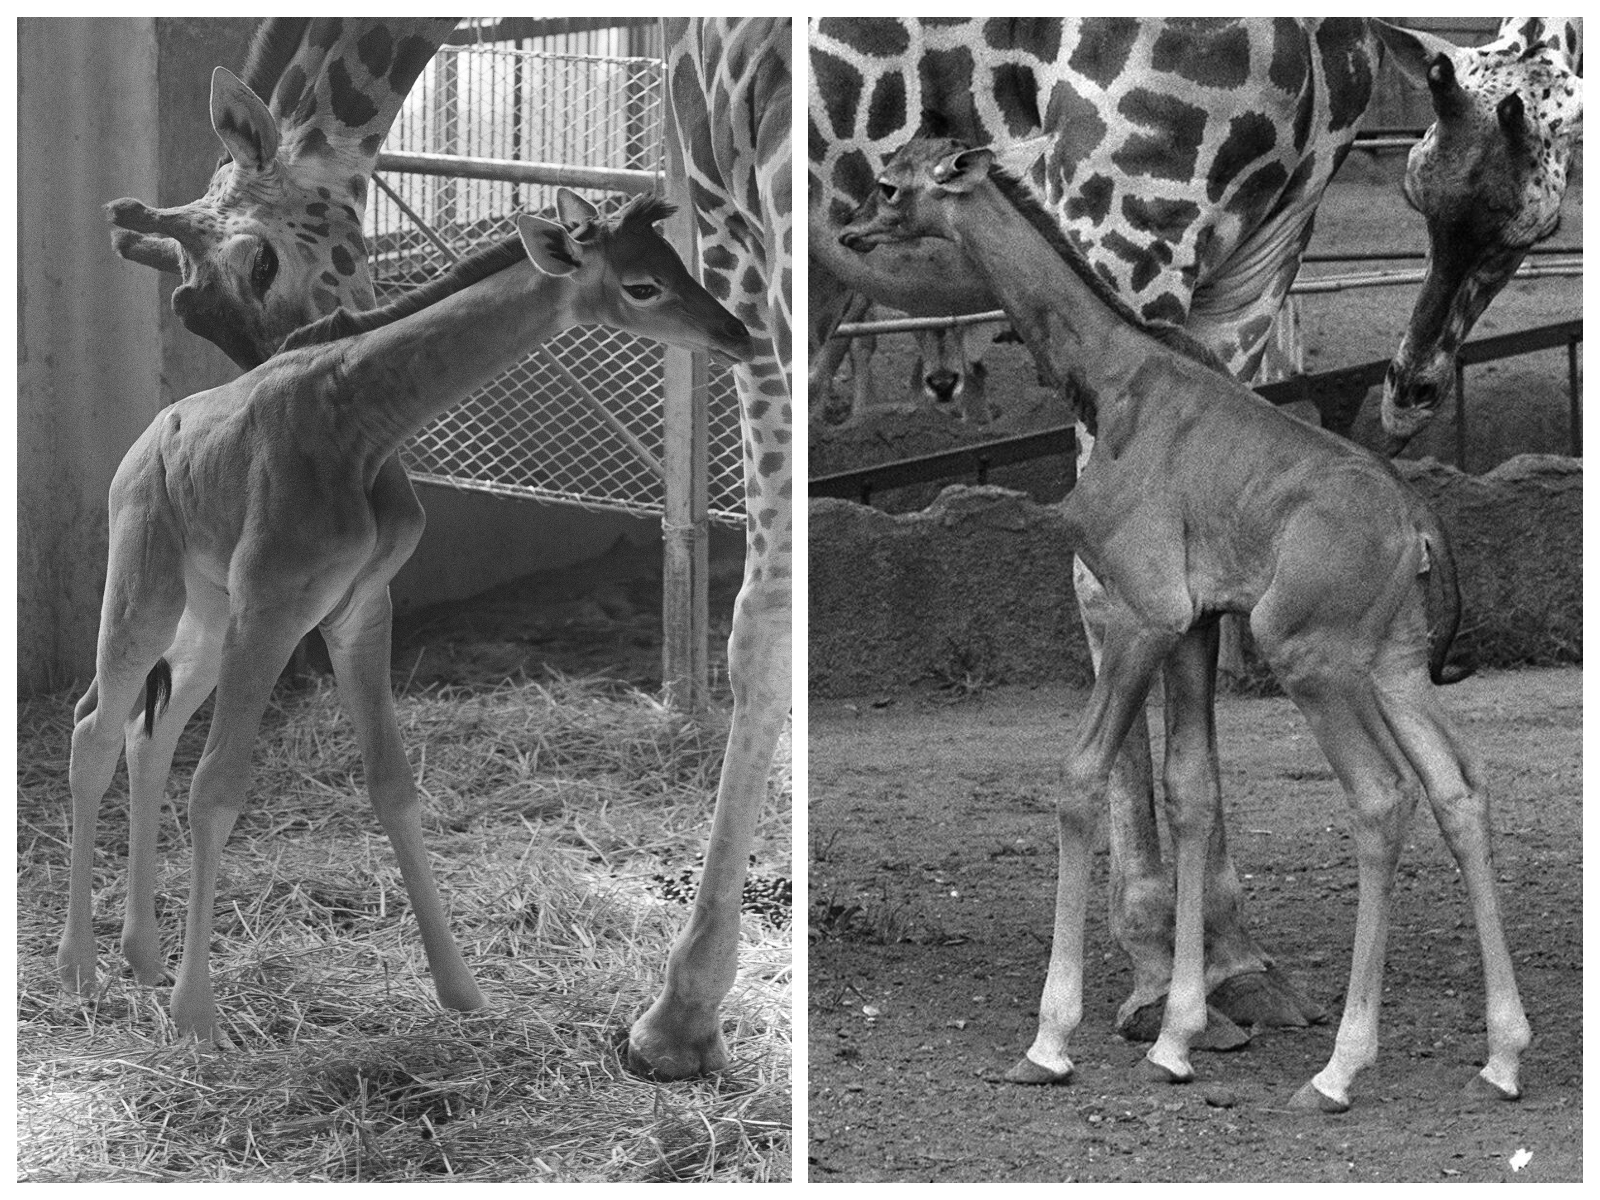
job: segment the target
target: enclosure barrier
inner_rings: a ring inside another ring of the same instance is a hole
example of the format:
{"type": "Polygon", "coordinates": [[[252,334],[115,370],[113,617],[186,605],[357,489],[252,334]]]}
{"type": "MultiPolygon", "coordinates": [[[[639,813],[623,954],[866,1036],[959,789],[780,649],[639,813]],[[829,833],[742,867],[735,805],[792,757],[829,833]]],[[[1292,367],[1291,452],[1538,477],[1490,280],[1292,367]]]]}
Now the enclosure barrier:
{"type": "MultiPolygon", "coordinates": [[[[1075,456],[1076,442],[1073,425],[1063,425],[1024,435],[975,444],[948,451],[812,478],[808,483],[808,496],[841,498],[869,504],[873,493],[896,487],[971,479],[982,485],[992,468],[1057,455],[1075,456]]],[[[1578,381],[1578,345],[1582,338],[1581,318],[1467,342],[1460,349],[1457,362],[1456,467],[1464,470],[1466,434],[1464,366],[1565,346],[1568,360],[1569,434],[1572,456],[1581,457],[1581,414],[1578,381]]],[[[1254,391],[1278,406],[1307,400],[1317,405],[1324,426],[1348,425],[1369,389],[1383,382],[1391,360],[1383,359],[1263,385],[1254,391]]],[[[971,318],[939,318],[974,324],[971,318]]]]}
{"type": "MultiPolygon", "coordinates": [[[[737,525],[744,521],[742,434],[732,372],[696,356],[604,328],[582,327],[564,333],[423,430],[400,451],[411,479],[469,491],[661,518],[664,544],[664,675],[671,704],[697,709],[707,700],[707,520],[737,525]]],[[[381,153],[367,231],[380,303],[433,277],[471,251],[516,234],[512,218],[518,212],[553,214],[558,186],[583,191],[602,210],[614,209],[623,197],[662,191],[680,207],[665,232],[686,262],[698,262],[686,175],[670,154],[664,65],[658,58],[540,53],[493,44],[443,46],[412,90],[381,153]]],[[[654,21],[647,29],[588,28],[596,38],[653,50],[654,21]]]]}

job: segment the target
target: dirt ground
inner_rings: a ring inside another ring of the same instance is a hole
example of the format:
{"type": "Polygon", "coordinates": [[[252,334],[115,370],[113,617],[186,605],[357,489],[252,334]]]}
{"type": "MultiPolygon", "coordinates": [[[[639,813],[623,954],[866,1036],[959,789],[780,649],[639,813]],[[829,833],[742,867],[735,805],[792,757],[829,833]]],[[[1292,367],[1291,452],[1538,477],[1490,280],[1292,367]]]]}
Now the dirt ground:
{"type": "MultiPolygon", "coordinates": [[[[1260,1033],[1238,1053],[1196,1055],[1197,1082],[1177,1088],[1142,1083],[1132,1070],[1143,1051],[1112,1034],[1112,1015],[1130,987],[1130,969],[1105,929],[1105,853],[1099,855],[1086,958],[1086,1015],[1074,1046],[1080,1076],[1067,1087],[1025,1089],[998,1080],[1031,1041],[1049,944],[1055,865],[1052,805],[1061,757],[1086,693],[1056,686],[992,689],[959,700],[935,691],[812,703],[810,714],[810,1180],[1543,1181],[1581,1179],[1580,668],[1483,674],[1448,690],[1448,704],[1485,763],[1492,790],[1502,906],[1535,1042],[1523,1060],[1524,1100],[1515,1104],[1469,1101],[1460,1094],[1484,1055],[1481,966],[1466,897],[1430,813],[1415,815],[1400,866],[1390,938],[1381,1060],[1358,1080],[1353,1109],[1340,1117],[1292,1113],[1285,1102],[1329,1057],[1336,1025],[1260,1033]]],[[[1348,972],[1357,884],[1342,795],[1300,716],[1286,700],[1223,697],[1218,708],[1229,838],[1257,937],[1300,985],[1337,1014],[1348,972]]]]}

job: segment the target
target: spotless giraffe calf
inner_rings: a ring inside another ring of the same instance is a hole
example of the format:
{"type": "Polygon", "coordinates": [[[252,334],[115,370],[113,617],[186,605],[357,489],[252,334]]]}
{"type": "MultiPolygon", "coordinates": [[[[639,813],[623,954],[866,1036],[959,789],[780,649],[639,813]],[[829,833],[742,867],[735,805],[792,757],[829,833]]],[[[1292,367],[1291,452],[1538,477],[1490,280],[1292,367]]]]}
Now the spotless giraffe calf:
{"type": "MultiPolygon", "coordinates": [[[[1157,671],[1165,682],[1167,807],[1175,845],[1177,879],[1173,969],[1160,1034],[1145,1058],[1150,1076],[1175,1083],[1191,1079],[1190,1048],[1207,1027],[1205,944],[1206,865],[1220,791],[1213,708],[1217,621],[1224,612],[1245,615],[1264,656],[1309,723],[1351,801],[1360,890],[1351,973],[1333,1057],[1293,1098],[1295,1107],[1344,1112],[1358,1071],[1375,1062],[1391,893],[1405,830],[1420,792],[1425,792],[1464,879],[1479,933],[1486,982],[1489,1055],[1475,1086],[1496,1097],[1519,1097],[1518,1057],[1531,1040],[1499,914],[1486,792],[1475,756],[1440,704],[1434,685],[1465,677],[1445,662],[1459,623],[1460,600],[1451,548],[1438,521],[1384,459],[1284,414],[1227,375],[1219,360],[1182,331],[1147,326],[1102,278],[1018,177],[997,167],[995,151],[944,137],[932,124],[889,159],[871,202],[839,238],[852,253],[922,237],[951,241],[1003,306],[1050,384],[1070,388],[1081,417],[1096,433],[1097,451],[1061,509],[1076,551],[1105,585],[1110,604],[1104,648],[1058,804],[1060,856],[1054,938],[1035,1041],[1008,1077],[1026,1083],[1066,1082],[1074,1071],[1068,1045],[1083,1013],[1083,949],[1093,835],[1120,749],[1143,709],[1157,671]]],[[[1026,147],[1012,147],[1023,170],[1033,163],[1026,147]]]]}
{"type": "MultiPolygon", "coordinates": [[[[789,56],[787,20],[698,20],[666,22],[674,106],[693,181],[707,286],[738,311],[750,328],[738,375],[745,433],[749,556],[729,657],[737,705],[703,882],[690,923],[671,956],[665,991],[632,1032],[630,1064],[668,1078],[715,1070],[727,1063],[716,1010],[736,970],[739,899],[756,816],[787,706],[791,479],[789,391],[789,56]]],[[[288,332],[326,312],[337,325],[372,302],[361,223],[367,183],[379,146],[404,94],[454,21],[267,21],[253,45],[245,79],[271,97],[270,111],[251,88],[220,69],[213,78],[212,121],[230,151],[205,198],[177,209],[153,210],[131,200],[112,205],[119,251],[132,260],[185,275],[180,316],[247,368],[265,362],[288,332]]],[[[379,465],[367,498],[380,543],[404,559],[420,534],[423,515],[397,458],[379,465]]],[[[79,983],[92,974],[92,937],[85,970],[84,937],[69,933],[62,952],[63,975],[79,983]]],[[[368,706],[388,708],[387,673],[364,671],[368,706]]],[[[388,647],[387,594],[364,641],[388,647]]],[[[130,849],[131,873],[152,872],[153,832],[148,850],[130,849]]],[[[134,723],[129,723],[129,758],[152,756],[134,723]]],[[[460,1007],[476,1003],[471,978],[454,990],[460,1007]]],[[[152,953],[138,975],[155,980],[163,973],[152,953]]]]}
{"type": "MultiPolygon", "coordinates": [[[[126,741],[135,793],[132,844],[152,851],[158,807],[179,733],[212,690],[217,695],[205,751],[193,777],[189,812],[194,858],[187,921],[171,1006],[178,1030],[219,1046],[229,1041],[217,1017],[208,965],[215,887],[222,848],[245,802],[253,747],[272,688],[301,637],[320,628],[362,751],[369,795],[396,852],[441,1003],[457,1010],[479,1008],[484,1000],[452,937],[427,861],[415,787],[395,717],[389,683],[390,579],[413,551],[416,539],[380,520],[383,470],[404,439],[567,327],[599,324],[744,361],[754,350],[747,328],[693,280],[653,225],[673,210],[653,197],[638,197],[610,219],[565,188],[557,195],[562,222],[519,217],[519,237],[480,253],[417,293],[368,314],[333,313],[287,339],[284,352],[228,384],[165,408],[125,456],[110,492],[110,547],[94,682],[78,707],[72,745],[73,843],[68,920],[57,962],[67,985],[90,992],[96,975],[90,892],[96,813],[126,741]]],[[[151,855],[142,854],[132,880],[123,949],[142,983],[165,979],[153,919],[151,855]]]]}
{"type": "MultiPolygon", "coordinates": [[[[1024,179],[1056,224],[1144,324],[1184,328],[1238,379],[1251,380],[1272,338],[1323,195],[1352,145],[1385,57],[1431,94],[1440,120],[1411,158],[1405,194],[1429,223],[1430,273],[1386,388],[1385,421],[1397,444],[1418,432],[1447,393],[1459,340],[1529,243],[1552,228],[1582,111],[1576,24],[1561,18],[1508,19],[1491,45],[1469,49],[1379,20],[1300,18],[1169,20],[1150,18],[834,18],[814,20],[810,37],[810,213],[813,299],[844,287],[921,316],[992,310],[999,299],[949,242],[933,239],[888,246],[867,257],[843,250],[837,236],[872,195],[886,158],[913,136],[926,109],[942,113],[955,136],[1006,155],[1011,144],[1047,138],[1024,179]]],[[[1157,826],[1147,730],[1137,720],[1112,783],[1110,924],[1133,965],[1132,991],[1118,1012],[1117,1028],[1132,1038],[1153,1037],[1171,969],[1173,892],[1157,826]]],[[[1207,874],[1207,976],[1215,1009],[1211,1039],[1228,1046],[1247,1036],[1228,1024],[1298,1025],[1322,1015],[1254,934],[1218,812],[1207,874]]],[[[1074,581],[1091,652],[1098,662],[1110,605],[1099,582],[1080,560],[1074,581]]],[[[1095,441],[1080,423],[1080,473],[1088,469],[1095,441]]]]}

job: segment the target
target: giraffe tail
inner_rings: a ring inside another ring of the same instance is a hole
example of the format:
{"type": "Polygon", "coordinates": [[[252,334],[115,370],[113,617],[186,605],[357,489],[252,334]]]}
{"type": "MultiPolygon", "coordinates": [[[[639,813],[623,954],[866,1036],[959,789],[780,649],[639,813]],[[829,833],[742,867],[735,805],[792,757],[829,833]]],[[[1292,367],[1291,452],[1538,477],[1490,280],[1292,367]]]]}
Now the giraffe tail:
{"type": "Polygon", "coordinates": [[[172,673],[170,665],[165,658],[161,658],[148,674],[145,689],[144,730],[147,738],[153,736],[155,722],[170,700],[172,687],[172,673]]]}
{"type": "Polygon", "coordinates": [[[1423,534],[1430,564],[1426,572],[1426,604],[1429,634],[1429,675],[1435,685],[1444,686],[1460,682],[1475,673],[1477,664],[1470,654],[1461,654],[1454,663],[1447,663],[1461,624],[1461,596],[1457,567],[1449,540],[1442,526],[1430,512],[1428,525],[1423,534]]]}

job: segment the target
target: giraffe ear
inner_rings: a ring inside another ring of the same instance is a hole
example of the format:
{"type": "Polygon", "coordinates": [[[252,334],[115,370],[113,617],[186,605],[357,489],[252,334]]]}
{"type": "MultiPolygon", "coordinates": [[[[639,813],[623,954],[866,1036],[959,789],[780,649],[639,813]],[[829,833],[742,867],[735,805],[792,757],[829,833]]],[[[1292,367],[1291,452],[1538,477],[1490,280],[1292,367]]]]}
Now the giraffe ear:
{"type": "Polygon", "coordinates": [[[1370,19],[1369,24],[1393,58],[1395,64],[1415,87],[1431,87],[1430,70],[1440,53],[1451,59],[1457,47],[1447,40],[1420,30],[1406,29],[1379,19],[1370,19]]]}
{"type": "Polygon", "coordinates": [[[568,188],[562,187],[557,189],[556,200],[557,213],[561,222],[569,226],[575,226],[598,217],[600,212],[592,203],[568,188]]]}
{"type": "Polygon", "coordinates": [[[1042,134],[1036,137],[1019,140],[997,151],[997,159],[1007,172],[1020,178],[1026,178],[1037,162],[1049,152],[1056,138],[1050,134],[1042,134]]]}
{"type": "Polygon", "coordinates": [[[994,151],[986,148],[964,150],[948,155],[935,166],[932,173],[933,180],[948,192],[961,193],[971,190],[986,179],[995,159],[994,151]]]}
{"type": "Polygon", "coordinates": [[[225,68],[219,66],[213,71],[210,108],[213,127],[237,165],[253,171],[261,171],[275,158],[279,145],[279,131],[276,121],[260,98],[245,84],[225,68]]]}
{"type": "Polygon", "coordinates": [[[564,225],[537,216],[519,215],[514,219],[526,252],[536,268],[548,275],[560,277],[573,274],[582,266],[584,246],[573,238],[564,225]]]}

